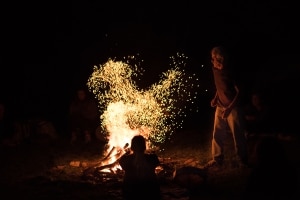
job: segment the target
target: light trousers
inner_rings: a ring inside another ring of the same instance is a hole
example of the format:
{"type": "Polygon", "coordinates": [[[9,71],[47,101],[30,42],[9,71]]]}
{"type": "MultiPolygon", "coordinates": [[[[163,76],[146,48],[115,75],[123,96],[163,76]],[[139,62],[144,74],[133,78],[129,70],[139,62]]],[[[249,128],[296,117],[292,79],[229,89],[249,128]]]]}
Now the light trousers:
{"type": "Polygon", "coordinates": [[[215,114],[213,131],[212,148],[212,155],[214,160],[222,162],[224,158],[224,142],[227,136],[228,131],[228,127],[232,135],[236,155],[240,160],[242,162],[247,162],[248,158],[248,151],[246,137],[246,133],[244,117],[242,110],[238,107],[233,108],[227,118],[222,118],[223,108],[219,107],[216,107],[215,114]]]}

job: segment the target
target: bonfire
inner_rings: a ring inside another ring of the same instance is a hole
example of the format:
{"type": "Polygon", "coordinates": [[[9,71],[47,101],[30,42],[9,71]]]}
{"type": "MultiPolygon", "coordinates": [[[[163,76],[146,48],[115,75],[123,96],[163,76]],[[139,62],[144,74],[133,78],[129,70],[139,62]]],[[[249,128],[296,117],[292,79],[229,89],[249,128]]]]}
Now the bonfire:
{"type": "Polygon", "coordinates": [[[196,96],[195,88],[198,87],[197,83],[197,79],[195,75],[190,76],[185,73],[186,61],[187,57],[178,53],[175,57],[171,57],[172,68],[163,73],[158,83],[154,83],[148,88],[139,88],[133,78],[143,75],[143,68],[135,63],[139,63],[134,56],[130,57],[124,61],[118,61],[110,59],[102,65],[98,66],[94,66],[94,70],[88,80],[87,85],[90,90],[95,96],[99,103],[99,108],[102,113],[100,117],[102,131],[107,142],[105,157],[94,165],[86,170],[85,174],[104,172],[115,173],[119,170],[118,161],[121,156],[130,152],[130,142],[134,135],[142,135],[146,138],[147,144],[147,150],[152,151],[159,149],[159,146],[169,140],[175,130],[181,127],[183,122],[178,120],[180,116],[182,120],[185,115],[185,109],[188,103],[194,103],[196,96]]]}

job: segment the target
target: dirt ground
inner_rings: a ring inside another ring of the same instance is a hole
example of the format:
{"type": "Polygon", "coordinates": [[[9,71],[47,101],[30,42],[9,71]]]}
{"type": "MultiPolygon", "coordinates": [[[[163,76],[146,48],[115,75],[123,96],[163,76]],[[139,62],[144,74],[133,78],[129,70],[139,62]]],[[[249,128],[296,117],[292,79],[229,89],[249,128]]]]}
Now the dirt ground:
{"type": "MultiPolygon", "coordinates": [[[[101,173],[92,167],[103,158],[105,151],[105,143],[95,140],[87,145],[79,141],[74,144],[70,144],[68,138],[61,137],[55,140],[33,141],[21,144],[17,146],[1,146],[1,194],[7,198],[38,199],[121,199],[122,170],[115,173],[101,173]],[[92,169],[89,174],[87,169],[92,169]]],[[[244,199],[244,194],[245,188],[251,168],[237,168],[233,166],[234,161],[232,140],[229,138],[225,145],[225,150],[226,156],[223,170],[215,172],[211,172],[203,171],[203,166],[210,158],[210,131],[194,130],[181,130],[174,134],[168,142],[160,147],[157,152],[162,164],[158,172],[161,183],[162,198],[167,200],[206,199],[244,199]],[[178,172],[176,177],[174,172],[178,172]]],[[[299,143],[297,137],[293,137],[282,141],[288,153],[289,159],[296,168],[298,173],[294,175],[299,178],[299,143]]],[[[257,139],[249,140],[249,147],[251,154],[250,160],[255,163],[254,149],[257,139]]]]}

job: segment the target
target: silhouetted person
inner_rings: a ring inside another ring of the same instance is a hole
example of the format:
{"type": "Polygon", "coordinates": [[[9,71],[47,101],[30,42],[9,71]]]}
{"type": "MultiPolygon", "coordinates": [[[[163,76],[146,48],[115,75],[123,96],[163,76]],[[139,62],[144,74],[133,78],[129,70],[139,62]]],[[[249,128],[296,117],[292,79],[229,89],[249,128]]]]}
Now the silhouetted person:
{"type": "Polygon", "coordinates": [[[270,134],[271,130],[270,117],[270,112],[269,107],[265,102],[260,93],[255,92],[251,94],[251,98],[249,103],[246,105],[245,109],[245,113],[246,125],[248,133],[253,135],[260,134],[270,134]]]}
{"type": "Polygon", "coordinates": [[[273,137],[266,137],[258,144],[256,152],[257,159],[257,163],[253,169],[250,175],[247,183],[246,192],[246,197],[250,199],[259,197],[263,198],[264,197],[274,199],[290,199],[294,196],[297,189],[297,173],[296,168],[293,167],[287,158],[285,150],[283,144],[281,144],[279,140],[273,137]]]}
{"type": "Polygon", "coordinates": [[[1,141],[7,137],[7,127],[5,115],[6,114],[5,111],[5,106],[4,104],[0,102],[0,133],[1,141]]]}
{"type": "Polygon", "coordinates": [[[238,166],[244,166],[248,165],[248,149],[246,139],[246,133],[244,115],[240,102],[241,97],[240,88],[233,75],[231,62],[229,62],[229,56],[227,51],[221,46],[216,46],[211,51],[211,57],[212,69],[216,91],[214,97],[211,101],[211,106],[215,108],[215,112],[213,129],[212,148],[212,160],[206,164],[205,168],[218,169],[223,165],[224,159],[224,144],[227,134],[228,129],[232,135],[237,159],[238,166]]]}
{"type": "Polygon", "coordinates": [[[0,138],[1,144],[8,145],[13,145],[13,141],[12,140],[14,132],[14,126],[13,124],[14,122],[12,118],[9,114],[7,110],[7,106],[2,102],[0,102],[0,138]]]}
{"type": "Polygon", "coordinates": [[[0,102],[0,134],[1,142],[4,138],[5,139],[7,133],[6,132],[5,116],[5,106],[4,104],[0,102]]]}
{"type": "Polygon", "coordinates": [[[123,170],[125,171],[123,183],[123,195],[124,199],[128,200],[143,199],[147,199],[152,200],[161,199],[160,188],[157,176],[155,172],[155,168],[160,164],[159,160],[156,154],[150,154],[146,153],[146,144],[145,139],[142,135],[137,135],[132,138],[131,145],[131,149],[134,153],[124,155],[120,158],[119,163],[123,170]]]}
{"type": "Polygon", "coordinates": [[[71,143],[74,143],[79,137],[84,138],[84,143],[89,143],[98,125],[98,121],[100,120],[100,116],[97,104],[95,100],[91,96],[90,98],[88,91],[85,89],[81,88],[76,91],[76,95],[72,102],[71,103],[69,113],[70,121],[71,137],[71,143]]]}

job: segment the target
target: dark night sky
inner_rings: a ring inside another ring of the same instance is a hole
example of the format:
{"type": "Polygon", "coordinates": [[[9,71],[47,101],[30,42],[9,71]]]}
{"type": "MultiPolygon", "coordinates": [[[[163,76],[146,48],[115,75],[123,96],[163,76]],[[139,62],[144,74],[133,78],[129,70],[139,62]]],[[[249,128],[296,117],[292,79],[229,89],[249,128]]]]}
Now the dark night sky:
{"type": "Polygon", "coordinates": [[[268,78],[261,79],[272,79],[271,75],[276,74],[275,79],[281,79],[299,72],[299,48],[298,13],[297,6],[285,1],[211,1],[205,2],[185,1],[170,3],[155,0],[146,2],[134,3],[127,1],[72,1],[72,3],[11,3],[1,7],[1,99],[8,104],[16,115],[27,116],[38,114],[52,117],[64,112],[72,94],[78,85],[85,83],[92,70],[93,65],[103,64],[109,57],[122,57],[139,53],[145,60],[147,75],[144,79],[146,83],[154,76],[149,73],[158,74],[166,68],[169,56],[179,51],[185,53],[191,60],[189,67],[191,71],[195,72],[204,77],[199,70],[199,66],[207,63],[209,49],[220,42],[227,45],[232,49],[237,61],[241,67],[240,71],[244,80],[252,82],[253,76],[257,78],[268,74],[268,78]]]}

